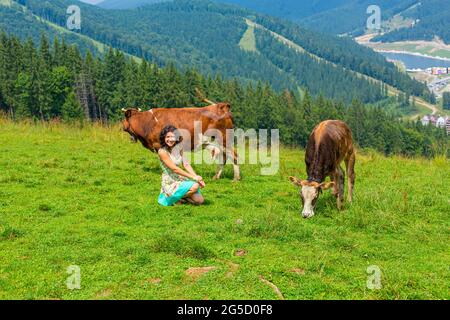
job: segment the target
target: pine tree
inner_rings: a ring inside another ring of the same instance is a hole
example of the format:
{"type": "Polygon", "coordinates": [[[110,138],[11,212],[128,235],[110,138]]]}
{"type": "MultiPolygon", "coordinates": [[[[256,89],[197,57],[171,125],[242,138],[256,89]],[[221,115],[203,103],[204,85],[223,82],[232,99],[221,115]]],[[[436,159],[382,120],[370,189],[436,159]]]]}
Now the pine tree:
{"type": "MultiPolygon", "coordinates": [[[[186,92],[187,96],[187,106],[191,107],[198,106],[200,102],[198,99],[197,94],[195,89],[198,88],[202,90],[201,76],[197,70],[193,69],[187,69],[183,76],[183,91],[186,92]]],[[[214,97],[215,100],[218,97],[214,97]]]]}
{"type": "Polygon", "coordinates": [[[7,38],[6,34],[3,34],[1,41],[3,49],[0,56],[0,68],[3,70],[0,74],[0,86],[8,113],[13,117],[17,107],[16,90],[16,84],[19,73],[23,70],[23,57],[24,51],[22,45],[18,39],[14,37],[7,38]]]}
{"type": "Polygon", "coordinates": [[[174,63],[169,63],[163,70],[160,78],[161,82],[161,90],[157,96],[157,101],[159,106],[163,107],[172,108],[180,108],[186,106],[187,102],[189,99],[186,93],[182,89],[183,87],[181,77],[176,68],[174,63]]]}
{"type": "Polygon", "coordinates": [[[443,95],[443,108],[447,110],[450,110],[450,92],[444,92],[443,95]]]}
{"type": "Polygon", "coordinates": [[[38,96],[37,104],[39,105],[39,109],[40,115],[42,120],[47,120],[52,117],[51,110],[52,98],[50,94],[48,89],[50,81],[50,72],[52,65],[52,58],[50,52],[49,44],[46,36],[42,34],[40,46],[40,50],[37,55],[36,60],[36,64],[37,72],[35,85],[37,92],[37,98],[38,96]]]}
{"type": "Polygon", "coordinates": [[[62,108],[62,116],[63,120],[69,122],[78,121],[82,122],[84,117],[83,116],[84,114],[83,109],[79,101],[78,100],[74,91],[71,91],[67,96],[66,100],[63,105],[62,108]]]}
{"type": "Polygon", "coordinates": [[[32,83],[30,77],[27,73],[20,73],[15,83],[16,100],[15,104],[16,108],[15,113],[17,117],[34,117],[33,111],[30,106],[31,106],[33,102],[32,91],[32,83]]]}
{"type": "Polygon", "coordinates": [[[66,101],[68,96],[72,89],[72,84],[70,71],[64,66],[60,66],[52,69],[50,74],[47,88],[49,93],[51,97],[51,105],[50,112],[53,117],[62,117],[62,107],[66,101]]]}
{"type": "Polygon", "coordinates": [[[40,48],[40,55],[43,60],[46,67],[51,67],[53,64],[53,59],[51,55],[49,41],[46,35],[44,34],[41,35],[40,48]]]}

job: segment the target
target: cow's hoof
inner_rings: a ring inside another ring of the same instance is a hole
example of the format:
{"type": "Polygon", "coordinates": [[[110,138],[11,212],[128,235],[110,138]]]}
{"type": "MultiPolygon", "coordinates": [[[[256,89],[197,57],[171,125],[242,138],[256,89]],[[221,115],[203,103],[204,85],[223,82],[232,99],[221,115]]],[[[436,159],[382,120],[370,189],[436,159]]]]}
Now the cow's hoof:
{"type": "Polygon", "coordinates": [[[219,180],[220,178],[221,177],[215,176],[211,179],[214,180],[219,180]]]}

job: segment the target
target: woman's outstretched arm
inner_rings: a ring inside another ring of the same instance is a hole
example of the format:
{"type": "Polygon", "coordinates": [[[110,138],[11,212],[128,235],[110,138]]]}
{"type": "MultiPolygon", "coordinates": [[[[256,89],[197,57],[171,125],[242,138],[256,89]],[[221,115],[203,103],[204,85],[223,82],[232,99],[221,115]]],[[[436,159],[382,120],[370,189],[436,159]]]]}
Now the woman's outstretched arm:
{"type": "Polygon", "coordinates": [[[189,173],[194,175],[197,176],[196,172],[194,170],[190,164],[189,160],[184,156],[183,152],[181,152],[182,159],[184,168],[185,168],[188,173],[189,171],[189,173]]]}
{"type": "Polygon", "coordinates": [[[198,181],[201,187],[202,188],[203,188],[207,185],[203,182],[203,178],[196,173],[190,164],[190,163],[186,157],[185,159],[183,152],[181,152],[182,159],[184,168],[185,168],[187,172],[196,176],[200,178],[199,179],[198,181]]]}

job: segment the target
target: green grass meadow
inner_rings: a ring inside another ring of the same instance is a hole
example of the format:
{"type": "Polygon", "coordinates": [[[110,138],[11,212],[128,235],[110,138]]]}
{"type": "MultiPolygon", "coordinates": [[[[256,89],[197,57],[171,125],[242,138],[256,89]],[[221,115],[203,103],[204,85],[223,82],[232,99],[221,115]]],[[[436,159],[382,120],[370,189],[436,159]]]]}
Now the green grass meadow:
{"type": "Polygon", "coordinates": [[[156,203],[160,188],[160,170],[157,157],[138,144],[132,144],[118,126],[108,128],[88,124],[82,128],[54,123],[41,124],[20,123],[0,119],[0,299],[279,299],[271,287],[262,281],[261,276],[278,287],[285,299],[449,299],[450,164],[446,158],[424,159],[387,158],[372,152],[358,152],[354,203],[339,213],[330,192],[325,192],[319,200],[315,216],[308,220],[301,218],[298,191],[287,181],[290,174],[305,178],[303,150],[282,148],[280,169],[275,176],[261,176],[259,166],[242,165],[242,182],[232,183],[232,166],[227,166],[222,181],[211,181],[217,167],[210,165],[197,166],[196,170],[204,177],[208,186],[202,191],[207,201],[201,208],[188,205],[166,208],[156,203]],[[67,269],[71,264],[81,268],[81,289],[69,290],[66,285],[67,269]],[[367,289],[367,267],[377,265],[382,271],[381,290],[367,289]],[[194,276],[185,271],[195,267],[216,267],[208,272],[194,276]]]}

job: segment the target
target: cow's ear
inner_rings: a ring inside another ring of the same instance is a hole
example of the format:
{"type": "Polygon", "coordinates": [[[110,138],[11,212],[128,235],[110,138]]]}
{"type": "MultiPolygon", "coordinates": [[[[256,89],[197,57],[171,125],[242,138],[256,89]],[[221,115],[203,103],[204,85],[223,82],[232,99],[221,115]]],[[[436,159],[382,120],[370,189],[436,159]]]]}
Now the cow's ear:
{"type": "Polygon", "coordinates": [[[302,181],[299,179],[295,177],[291,176],[290,175],[289,179],[293,185],[294,184],[296,186],[302,186],[302,181]]]}
{"type": "Polygon", "coordinates": [[[129,119],[130,118],[132,114],[132,110],[130,109],[129,109],[125,111],[125,115],[126,119],[129,119]]]}
{"type": "Polygon", "coordinates": [[[334,186],[335,183],[334,182],[331,182],[327,183],[321,183],[319,187],[323,190],[327,190],[334,186]]]}
{"type": "Polygon", "coordinates": [[[178,143],[181,143],[183,140],[183,136],[179,136],[178,141],[178,143]]]}

